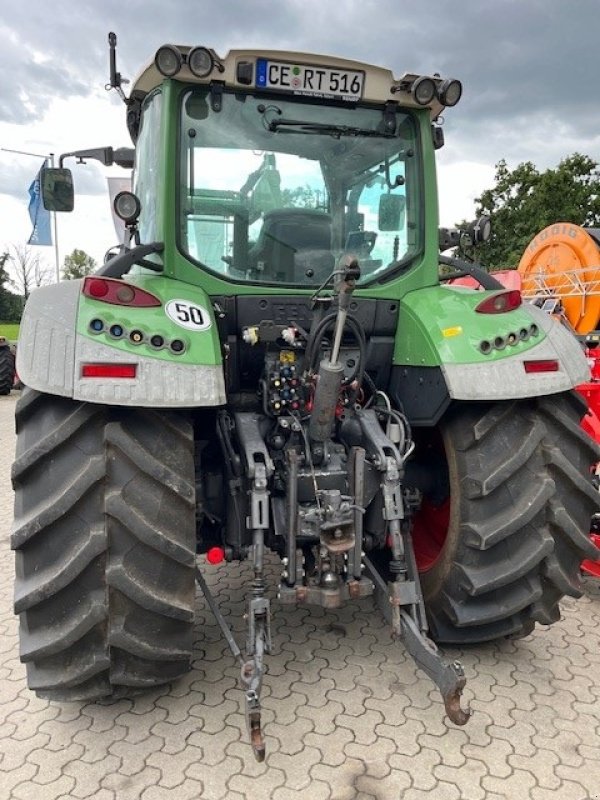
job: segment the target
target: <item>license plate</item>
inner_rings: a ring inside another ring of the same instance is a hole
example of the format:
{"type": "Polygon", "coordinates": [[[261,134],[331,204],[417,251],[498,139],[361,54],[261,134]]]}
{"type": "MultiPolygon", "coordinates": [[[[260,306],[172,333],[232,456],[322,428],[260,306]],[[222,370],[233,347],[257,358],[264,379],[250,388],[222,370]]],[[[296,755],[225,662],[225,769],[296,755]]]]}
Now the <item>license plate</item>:
{"type": "Polygon", "coordinates": [[[364,72],[336,69],[315,65],[304,65],[261,59],[257,59],[256,66],[256,84],[257,88],[289,92],[294,94],[337,99],[353,102],[358,101],[362,96],[364,81],[364,72]]]}

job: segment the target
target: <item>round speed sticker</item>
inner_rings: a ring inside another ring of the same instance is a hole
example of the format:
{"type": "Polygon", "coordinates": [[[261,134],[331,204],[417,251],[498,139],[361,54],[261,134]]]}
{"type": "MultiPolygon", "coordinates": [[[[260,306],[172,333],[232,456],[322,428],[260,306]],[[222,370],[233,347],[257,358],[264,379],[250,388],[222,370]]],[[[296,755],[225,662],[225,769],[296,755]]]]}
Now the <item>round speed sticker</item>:
{"type": "Polygon", "coordinates": [[[211,319],[207,310],[198,304],[191,303],[187,300],[173,299],[167,303],[165,310],[168,317],[176,324],[188,330],[195,331],[201,331],[210,328],[211,324],[211,319]]]}

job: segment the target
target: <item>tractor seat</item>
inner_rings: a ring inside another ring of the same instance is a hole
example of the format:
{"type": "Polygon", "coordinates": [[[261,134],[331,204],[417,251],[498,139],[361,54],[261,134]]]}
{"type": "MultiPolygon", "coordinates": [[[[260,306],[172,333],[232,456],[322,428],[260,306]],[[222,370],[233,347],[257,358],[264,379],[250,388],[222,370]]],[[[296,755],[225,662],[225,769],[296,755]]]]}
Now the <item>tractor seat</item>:
{"type": "Polygon", "coordinates": [[[334,259],[331,250],[331,216],[324,212],[311,209],[289,208],[269,211],[264,214],[262,227],[255,245],[250,249],[249,260],[259,279],[271,282],[303,283],[307,278],[307,270],[312,270],[311,280],[324,280],[333,270],[334,259]]]}

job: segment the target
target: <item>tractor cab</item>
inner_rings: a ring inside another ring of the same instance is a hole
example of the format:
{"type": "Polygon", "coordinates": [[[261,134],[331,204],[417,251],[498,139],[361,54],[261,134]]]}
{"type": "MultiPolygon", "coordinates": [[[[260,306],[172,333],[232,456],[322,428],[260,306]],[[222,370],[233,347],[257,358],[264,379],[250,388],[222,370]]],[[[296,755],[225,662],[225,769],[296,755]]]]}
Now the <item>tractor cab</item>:
{"type": "MultiPolygon", "coordinates": [[[[461,97],[461,82],[407,73],[396,79],[387,69],[327,56],[261,51],[232,51],[222,59],[208,48],[165,45],[135,81],[129,99],[121,91],[121,77],[112,63],[111,84],[126,99],[128,128],[136,146],[132,200],[128,205],[121,197],[117,211],[125,220],[136,243],[165,242],[165,258],[156,260],[164,273],[227,295],[258,286],[282,291],[315,290],[330,278],[341,257],[353,255],[362,265],[358,289],[404,276],[424,261],[427,241],[438,244],[432,151],[441,136],[432,137],[432,124],[446,106],[455,105],[461,97]]],[[[69,210],[67,171],[46,170],[45,203],[56,210],[69,210]]],[[[97,158],[113,164],[111,148],[67,154],[97,158]]],[[[420,285],[437,283],[437,262],[419,278],[420,285]]]]}

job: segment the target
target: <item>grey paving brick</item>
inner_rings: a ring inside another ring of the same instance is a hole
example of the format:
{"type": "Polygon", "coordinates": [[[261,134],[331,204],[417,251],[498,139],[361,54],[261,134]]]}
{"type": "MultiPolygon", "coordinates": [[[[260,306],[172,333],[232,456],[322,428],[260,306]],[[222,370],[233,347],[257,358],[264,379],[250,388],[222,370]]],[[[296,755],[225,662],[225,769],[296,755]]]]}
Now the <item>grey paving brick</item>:
{"type": "Polygon", "coordinates": [[[113,791],[117,800],[139,800],[145,790],[150,787],[156,785],[160,776],[159,770],[151,767],[147,767],[134,774],[125,774],[121,772],[109,772],[102,781],[102,787],[113,791]]]}
{"type": "Polygon", "coordinates": [[[113,755],[106,755],[105,757],[92,763],[81,760],[72,760],[64,765],[63,772],[75,780],[71,793],[72,798],[91,798],[95,800],[101,792],[101,781],[108,775],[117,772],[121,763],[120,759],[113,755]]]}
{"type": "MultiPolygon", "coordinates": [[[[186,778],[183,782],[177,785],[176,789],[158,785],[150,786],[145,789],[140,796],[140,800],[197,800],[203,797],[203,786],[201,782],[186,778]]],[[[242,795],[235,795],[231,794],[227,800],[243,800],[242,795]]]]}
{"type": "Polygon", "coordinates": [[[55,800],[65,794],[69,795],[73,790],[75,783],[74,779],[65,774],[61,774],[53,780],[42,783],[43,790],[36,778],[39,776],[39,772],[32,780],[21,783],[14,788],[12,796],[17,800],[30,800],[38,796],[43,791],[43,796],[49,800],[55,800]]]}

